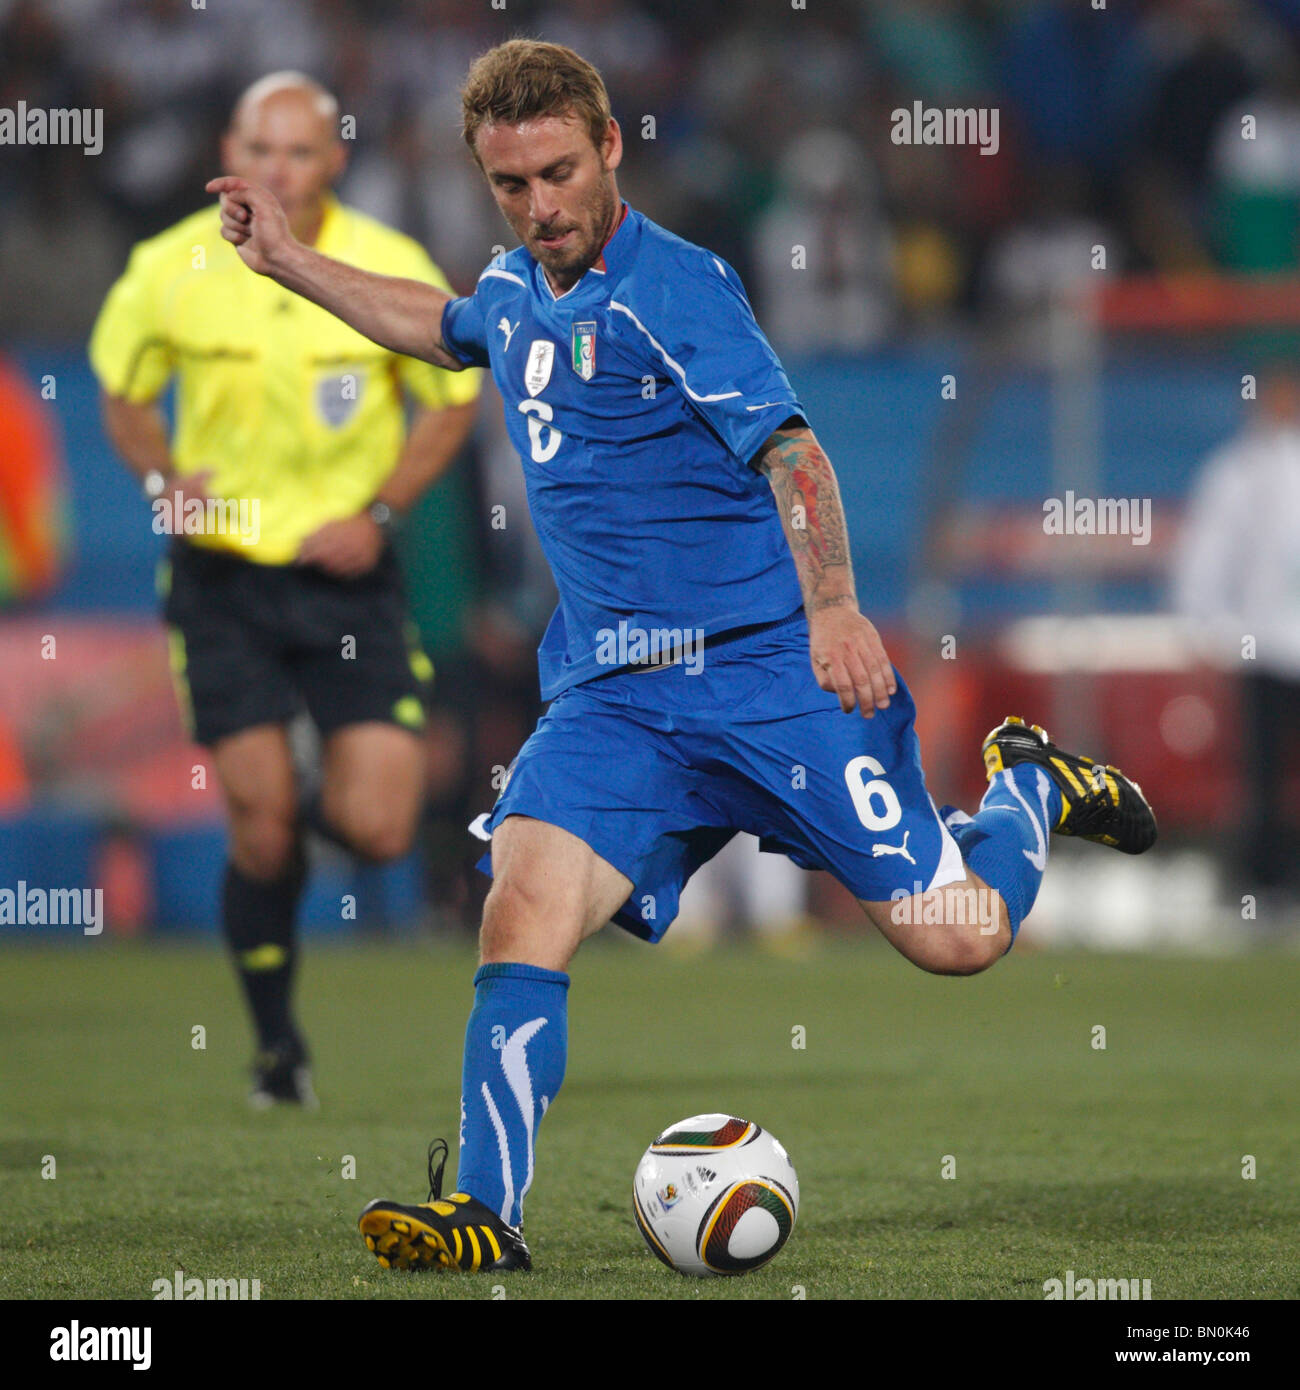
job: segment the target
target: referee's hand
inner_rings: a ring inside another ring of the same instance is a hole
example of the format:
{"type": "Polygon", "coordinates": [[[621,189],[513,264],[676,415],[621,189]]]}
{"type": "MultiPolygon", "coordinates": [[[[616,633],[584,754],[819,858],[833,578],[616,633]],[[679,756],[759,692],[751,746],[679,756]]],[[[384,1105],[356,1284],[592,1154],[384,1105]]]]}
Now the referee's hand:
{"type": "Polygon", "coordinates": [[[864,717],[871,718],[877,708],[886,709],[897,690],[897,680],[877,629],[854,605],[844,604],[815,611],[809,618],[810,657],[817,682],[821,689],[836,694],[846,714],[858,707],[864,717]]]}
{"type": "Polygon", "coordinates": [[[327,522],[305,538],[299,547],[297,564],[316,566],[337,578],[349,579],[356,578],[372,569],[379,559],[386,541],[382,530],[366,511],[356,516],[327,522]]]}
{"type": "Polygon", "coordinates": [[[264,275],[270,274],[275,259],[294,243],[284,211],[276,197],[265,187],[234,176],[223,176],[207,182],[206,192],[220,194],[221,235],[235,246],[241,258],[251,270],[264,275]]]}

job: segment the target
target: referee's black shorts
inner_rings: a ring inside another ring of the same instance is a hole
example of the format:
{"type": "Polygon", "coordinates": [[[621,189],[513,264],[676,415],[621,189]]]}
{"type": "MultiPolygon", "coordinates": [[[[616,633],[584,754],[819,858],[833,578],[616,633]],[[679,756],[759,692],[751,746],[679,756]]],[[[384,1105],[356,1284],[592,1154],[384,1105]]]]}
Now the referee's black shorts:
{"type": "Polygon", "coordinates": [[[346,725],[371,721],[389,722],[417,733],[425,726],[424,700],[433,669],[407,616],[401,569],[390,545],[370,572],[355,579],[338,579],[313,566],[256,564],[229,553],[197,547],[176,537],[158,573],[178,695],[192,738],[206,746],[255,725],[288,722],[305,707],[324,738],[346,725]]]}

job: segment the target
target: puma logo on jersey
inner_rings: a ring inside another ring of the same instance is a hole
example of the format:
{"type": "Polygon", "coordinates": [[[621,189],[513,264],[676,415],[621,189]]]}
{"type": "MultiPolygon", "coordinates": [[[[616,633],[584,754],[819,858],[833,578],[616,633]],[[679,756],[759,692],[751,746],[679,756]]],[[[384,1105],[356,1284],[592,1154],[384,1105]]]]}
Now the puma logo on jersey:
{"type": "Polygon", "coordinates": [[[915,866],[916,862],[907,847],[911,829],[905,831],[904,840],[901,846],[894,846],[882,843],[872,844],[872,856],[876,858],[891,854],[901,855],[915,866]]]}
{"type": "Polygon", "coordinates": [[[505,334],[505,347],[504,351],[508,352],[512,336],[519,326],[518,321],[511,327],[507,317],[503,316],[496,327],[505,334]]]}

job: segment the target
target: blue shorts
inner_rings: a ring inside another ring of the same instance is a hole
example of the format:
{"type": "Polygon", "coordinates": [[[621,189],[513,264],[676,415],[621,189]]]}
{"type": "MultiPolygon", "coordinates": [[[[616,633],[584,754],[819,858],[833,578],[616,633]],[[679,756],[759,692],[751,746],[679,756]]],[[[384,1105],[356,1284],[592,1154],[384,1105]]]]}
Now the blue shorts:
{"type": "MultiPolygon", "coordinates": [[[[473,828],[484,839],[509,815],[519,814],[560,826],[581,839],[634,883],[634,892],[613,920],[647,941],[659,941],[677,913],[680,892],[689,878],[739,831],[755,834],[764,851],[784,853],[801,868],[827,870],[861,900],[881,901],[958,881],[966,873],[959,850],[926,790],[914,725],[915,707],[901,675],[889,707],[870,718],[842,711],[837,697],[818,688],[810,665],[807,624],[801,612],[778,626],[705,648],[697,674],[684,664],[607,676],[569,689],[556,698],[516,758],[494,809],[473,828]]],[[[490,873],[490,854],[478,866],[490,873]]]]}

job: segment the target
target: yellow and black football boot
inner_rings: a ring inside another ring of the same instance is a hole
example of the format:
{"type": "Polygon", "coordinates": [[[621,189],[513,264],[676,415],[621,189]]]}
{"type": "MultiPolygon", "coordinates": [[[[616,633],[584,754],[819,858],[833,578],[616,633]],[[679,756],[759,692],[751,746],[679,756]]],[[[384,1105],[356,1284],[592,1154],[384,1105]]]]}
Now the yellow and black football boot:
{"type": "Polygon", "coordinates": [[[1011,716],[988,734],[981,747],[989,780],[1001,770],[1028,762],[1041,767],[1050,775],[1062,794],[1062,809],[1053,832],[1101,843],[1132,855],[1143,853],[1154,844],[1158,833],[1155,815],[1138,785],[1113,766],[1100,764],[1090,758],[1068,753],[1053,743],[1040,725],[1027,726],[1022,718],[1011,716]]]}
{"type": "Polygon", "coordinates": [[[519,1231],[503,1222],[497,1214],[468,1194],[456,1192],[443,1199],[440,1191],[449,1148],[444,1140],[433,1141],[428,1152],[429,1198],[424,1204],[408,1205],[377,1199],[367,1204],[358,1221],[367,1246],[385,1268],[409,1270],[456,1269],[468,1272],[495,1272],[531,1269],[531,1255],[519,1231]],[[436,1168],[435,1156],[441,1151],[436,1168]]]}

